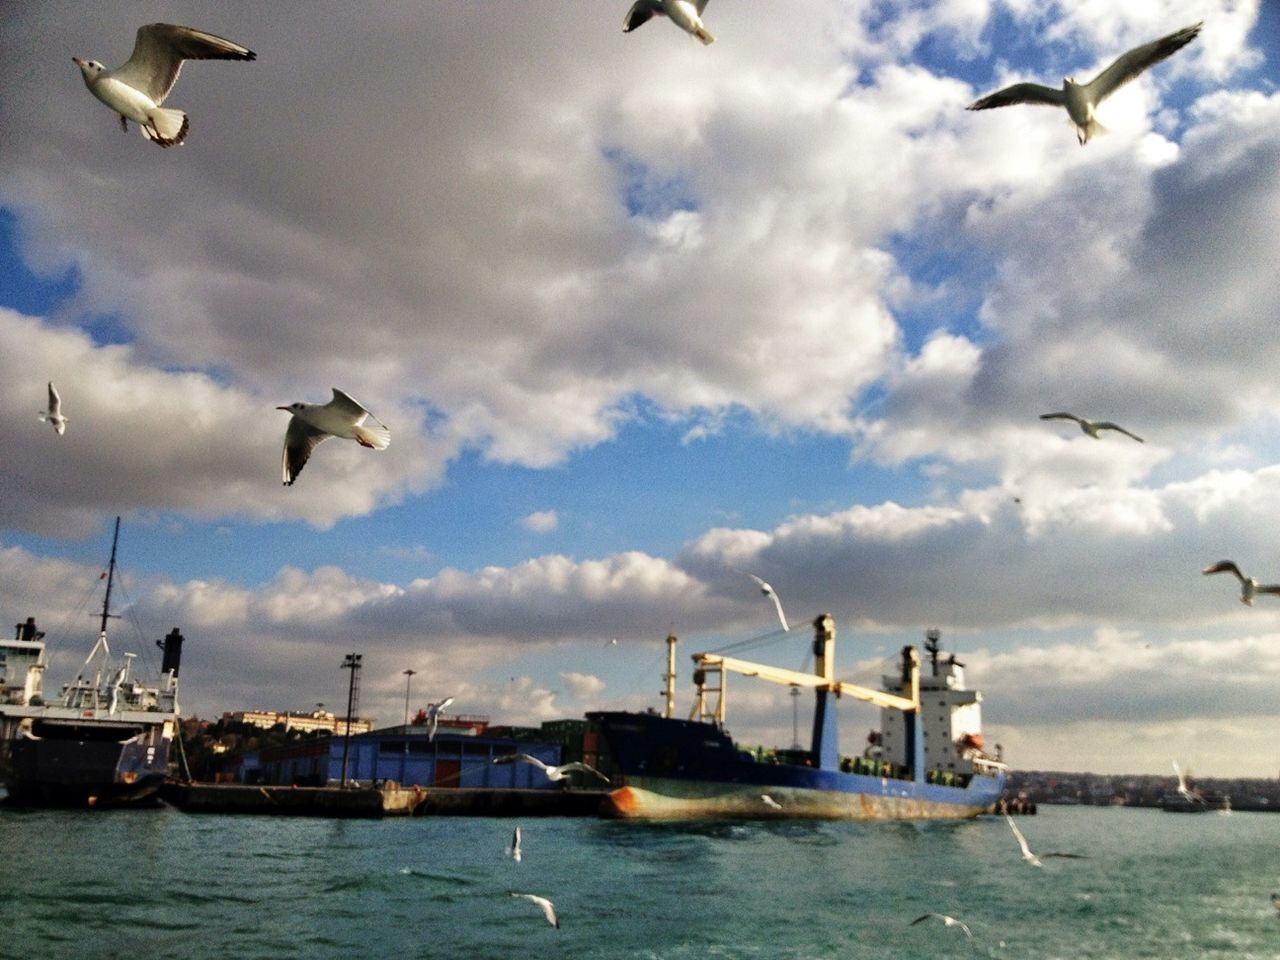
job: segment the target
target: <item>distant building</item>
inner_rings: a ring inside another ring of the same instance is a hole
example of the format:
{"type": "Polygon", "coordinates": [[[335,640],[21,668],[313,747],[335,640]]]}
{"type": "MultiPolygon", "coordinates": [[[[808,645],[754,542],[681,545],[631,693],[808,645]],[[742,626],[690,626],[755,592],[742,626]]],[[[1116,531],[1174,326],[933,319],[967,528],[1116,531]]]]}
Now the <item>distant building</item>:
{"type": "Polygon", "coordinates": [[[344,747],[348,751],[346,777],[349,782],[393,781],[406,786],[484,788],[558,789],[560,785],[549,781],[535,765],[519,762],[495,764],[496,758],[519,753],[531,755],[550,765],[560,764],[562,753],[560,744],[497,736],[471,723],[455,725],[441,722],[434,737],[429,740],[427,728],[415,725],[391,727],[345,738],[338,736],[263,749],[242,759],[241,780],[252,783],[307,786],[319,786],[341,782],[344,747]]]}
{"type": "MultiPolygon", "coordinates": [[[[293,730],[308,732],[327,730],[338,736],[345,736],[347,729],[346,719],[337,717],[331,712],[318,710],[310,712],[239,711],[223,713],[223,722],[237,722],[269,729],[281,724],[286,731],[293,730]]],[[[351,735],[365,734],[372,730],[374,721],[355,717],[350,724],[351,735]]]]}

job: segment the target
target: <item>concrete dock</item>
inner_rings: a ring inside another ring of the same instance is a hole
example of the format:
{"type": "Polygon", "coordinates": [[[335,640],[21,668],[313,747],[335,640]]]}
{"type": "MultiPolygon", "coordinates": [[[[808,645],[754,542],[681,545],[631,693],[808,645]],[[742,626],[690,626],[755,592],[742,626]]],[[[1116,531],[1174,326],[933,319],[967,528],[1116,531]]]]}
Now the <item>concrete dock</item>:
{"type": "Polygon", "coordinates": [[[421,792],[391,784],[376,787],[306,787],[230,784],[172,783],[162,786],[161,798],[187,813],[255,814],[360,818],[376,818],[399,815],[411,815],[421,800],[421,792]]]}
{"type": "Polygon", "coordinates": [[[161,790],[161,798],[184,812],[200,813],[367,818],[416,815],[437,816],[531,817],[544,816],[598,816],[605,791],[487,788],[433,788],[385,783],[379,786],[309,787],[168,782],[161,790]]]}

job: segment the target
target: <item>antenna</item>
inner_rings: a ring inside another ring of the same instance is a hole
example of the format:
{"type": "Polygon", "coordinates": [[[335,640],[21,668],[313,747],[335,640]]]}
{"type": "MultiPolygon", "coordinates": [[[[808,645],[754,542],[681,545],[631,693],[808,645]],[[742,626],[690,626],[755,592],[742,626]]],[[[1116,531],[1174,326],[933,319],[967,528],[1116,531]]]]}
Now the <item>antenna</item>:
{"type": "Polygon", "coordinates": [[[362,654],[352,653],[346,656],[341,668],[351,670],[350,676],[343,753],[340,788],[345,788],[347,779],[349,748],[353,710],[357,709],[358,702],[359,676],[361,666],[362,654]]]}
{"type": "Polygon", "coordinates": [[[100,634],[106,635],[107,619],[114,617],[109,612],[109,608],[115,570],[120,522],[120,517],[116,516],[112,546],[107,574],[107,582],[102,611],[100,617],[100,634]]]}

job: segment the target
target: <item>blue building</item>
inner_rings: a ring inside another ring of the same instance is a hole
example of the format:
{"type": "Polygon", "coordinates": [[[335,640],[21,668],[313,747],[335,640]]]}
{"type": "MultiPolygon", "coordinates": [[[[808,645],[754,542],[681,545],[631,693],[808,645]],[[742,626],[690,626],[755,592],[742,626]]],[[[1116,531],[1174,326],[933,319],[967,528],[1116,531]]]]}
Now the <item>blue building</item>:
{"type": "Polygon", "coordinates": [[[320,786],[342,782],[344,745],[347,749],[347,781],[394,781],[404,786],[515,789],[559,789],[536,766],[526,763],[494,763],[500,757],[523,753],[552,765],[561,763],[561,745],[508,736],[489,736],[486,723],[442,725],[430,740],[425,725],[400,725],[350,737],[326,737],[245,755],[240,776],[245,782],[277,785],[320,786]]]}

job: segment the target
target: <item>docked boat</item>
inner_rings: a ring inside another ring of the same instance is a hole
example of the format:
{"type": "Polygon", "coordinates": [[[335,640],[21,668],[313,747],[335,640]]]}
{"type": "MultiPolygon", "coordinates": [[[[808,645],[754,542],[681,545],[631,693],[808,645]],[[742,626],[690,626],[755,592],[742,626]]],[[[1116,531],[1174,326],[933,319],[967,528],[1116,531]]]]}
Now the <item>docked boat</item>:
{"type": "Polygon", "coordinates": [[[13,641],[0,641],[0,779],[8,793],[8,803],[42,805],[130,805],[152,799],[169,771],[170,749],[178,730],[177,686],[183,638],[176,628],[156,644],[163,650],[159,678],[153,683],[143,683],[133,677],[134,654],[112,655],[107,633],[119,531],[117,518],[97,641],[74,680],[64,685],[58,698],[46,698],[42,688],[46,664],[44,635],[31,617],[18,625],[13,641]]]}
{"type": "Polygon", "coordinates": [[[965,688],[963,666],[954,656],[942,657],[938,631],[927,632],[928,669],[922,671],[916,647],[903,648],[899,673],[884,678],[881,690],[834,679],[835,628],[830,615],[815,619],[814,673],[798,672],[712,653],[695,654],[696,703],[690,720],[673,717],[674,638],[669,638],[667,708],[664,714],[614,711],[593,712],[587,718],[598,724],[623,783],[608,795],[605,814],[621,818],[660,819],[756,819],[789,818],[876,820],[965,819],[991,810],[1005,787],[1007,768],[1002,759],[985,753],[981,729],[981,693],[965,688]],[[812,739],[808,749],[748,750],[735,744],[725,725],[725,679],[730,672],[815,692],[812,739]],[[843,696],[875,704],[881,711],[881,723],[858,756],[840,752],[836,707],[843,696]]]}

